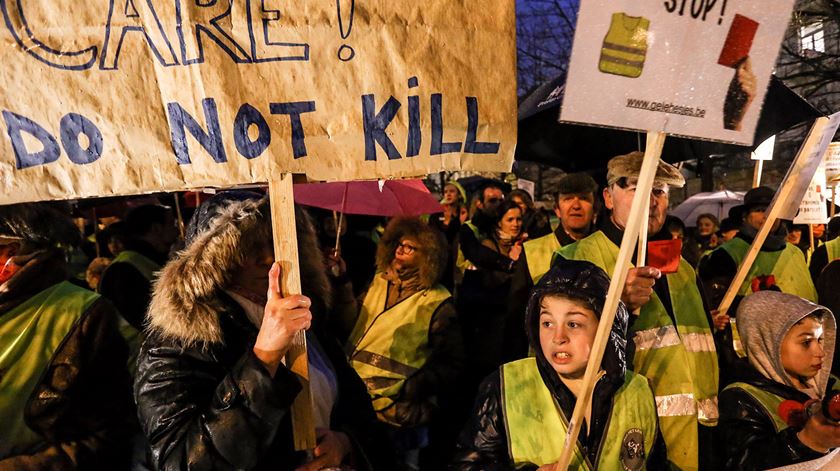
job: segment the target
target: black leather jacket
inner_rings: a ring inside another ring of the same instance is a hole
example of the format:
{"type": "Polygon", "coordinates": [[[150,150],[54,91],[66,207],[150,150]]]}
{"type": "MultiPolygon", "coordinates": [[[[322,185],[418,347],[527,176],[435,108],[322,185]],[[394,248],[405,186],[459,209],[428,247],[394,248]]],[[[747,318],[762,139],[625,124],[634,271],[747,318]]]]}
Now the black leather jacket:
{"type": "MultiPolygon", "coordinates": [[[[719,395],[720,419],[718,428],[720,433],[721,449],[726,453],[725,469],[743,471],[760,470],[778,467],[815,459],[824,455],[811,449],[800,442],[796,435],[799,429],[790,427],[777,433],[774,427],[773,420],[758,401],[742,389],[726,389],[719,395]]],[[[803,402],[809,399],[804,393],[766,378],[751,367],[746,368],[739,380],[786,399],[803,402]]]]}
{"type": "MultiPolygon", "coordinates": [[[[211,470],[241,469],[292,470],[304,463],[304,454],[293,450],[290,406],[301,388],[296,377],[282,365],[272,379],[252,352],[257,330],[247,320],[238,305],[226,298],[226,308],[219,316],[226,344],[214,344],[206,349],[195,347],[184,348],[176,341],[152,333],[141,348],[135,385],[135,396],[142,427],[150,442],[153,464],[160,470],[211,470]]],[[[335,368],[339,389],[338,399],[331,418],[331,430],[345,432],[353,443],[352,465],[360,470],[391,469],[391,457],[384,432],[378,426],[364,385],[344,359],[339,345],[325,336],[318,336],[319,342],[335,368]]]]}

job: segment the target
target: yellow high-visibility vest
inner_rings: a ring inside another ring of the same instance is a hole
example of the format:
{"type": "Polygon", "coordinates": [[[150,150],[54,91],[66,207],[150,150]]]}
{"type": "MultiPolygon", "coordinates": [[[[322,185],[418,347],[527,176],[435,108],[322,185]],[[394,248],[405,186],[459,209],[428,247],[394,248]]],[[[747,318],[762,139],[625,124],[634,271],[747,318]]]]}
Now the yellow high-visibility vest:
{"type": "Polygon", "coordinates": [[[599,66],[601,72],[634,78],[638,77],[642,74],[648,46],[647,37],[650,21],[646,18],[629,16],[624,13],[619,12],[613,14],[611,23],[602,45],[599,66]]]}
{"type": "MultiPolygon", "coordinates": [[[[635,345],[634,371],[648,378],[654,391],[660,424],[669,460],[683,470],[696,470],[699,466],[698,458],[699,448],[698,421],[705,425],[716,425],[718,418],[717,395],[719,375],[717,357],[712,334],[697,286],[694,269],[681,257],[678,272],[666,275],[676,322],[675,326],[658,296],[654,291],[649,302],[643,306],[631,329],[635,345]]],[[[563,247],[557,254],[567,259],[590,261],[612,275],[620,249],[599,230],[586,238],[563,247]]]]}
{"type": "Polygon", "coordinates": [[[379,420],[400,426],[392,420],[391,408],[395,405],[393,398],[399,394],[407,378],[423,367],[428,358],[428,334],[432,317],[439,306],[451,297],[448,290],[440,285],[416,293],[385,310],[388,287],[388,283],[379,273],[375,277],[366,295],[355,326],[348,340],[347,348],[351,365],[366,385],[379,420]]]}
{"type": "MultiPolygon", "coordinates": [[[[101,296],[67,282],[61,282],[46,289],[9,311],[0,316],[0,370],[3,374],[0,378],[0,445],[0,457],[29,453],[42,442],[43,438],[27,426],[24,419],[24,411],[34,389],[38,385],[52,358],[68,334],[87,310],[101,296]]],[[[111,374],[111,372],[102,372],[96,374],[111,374]]]]}
{"type": "Polygon", "coordinates": [[[554,233],[549,234],[532,240],[526,241],[523,245],[530,275],[535,285],[549,269],[555,252],[562,247],[554,233]]]}
{"type": "MultiPolygon", "coordinates": [[[[557,406],[551,393],[542,380],[534,358],[528,358],[503,365],[502,372],[504,419],[508,436],[509,452],[517,468],[529,464],[540,466],[556,462],[562,453],[568,426],[568,419],[557,406]]],[[[597,470],[620,471],[628,469],[642,469],[656,439],[657,419],[654,398],[646,378],[627,370],[624,383],[614,395],[609,418],[602,438],[596,464],[597,470]]],[[[576,445],[569,469],[593,469],[592,464],[576,445]]]]}
{"type": "MultiPolygon", "coordinates": [[[[787,243],[782,251],[759,251],[752,266],[738,292],[742,297],[752,294],[751,284],[753,279],[759,276],[773,275],[777,286],[782,292],[795,295],[816,302],[816,291],[802,252],[794,245],[787,243]]],[[[740,265],[749,250],[750,244],[737,236],[716,249],[725,251],[736,264],[740,265]]]]}

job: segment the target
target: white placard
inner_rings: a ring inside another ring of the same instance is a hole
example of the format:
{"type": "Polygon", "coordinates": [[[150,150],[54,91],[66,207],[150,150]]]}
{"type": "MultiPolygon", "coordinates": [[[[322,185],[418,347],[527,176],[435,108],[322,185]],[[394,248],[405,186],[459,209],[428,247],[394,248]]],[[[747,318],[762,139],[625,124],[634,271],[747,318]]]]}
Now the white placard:
{"type": "Polygon", "coordinates": [[[799,211],[793,221],[796,224],[825,224],[828,220],[828,215],[826,202],[827,198],[826,180],[824,168],[821,165],[817,170],[800,204],[799,211]]]}
{"type": "Polygon", "coordinates": [[[561,120],[637,130],[661,131],[672,134],[751,145],[766,90],[792,10],[794,0],[759,1],[689,0],[582,0],[577,25],[561,116],[561,120]]]}
{"type": "Polygon", "coordinates": [[[525,191],[531,195],[532,200],[535,199],[535,182],[526,179],[518,178],[517,181],[517,188],[525,191]]]}
{"type": "Polygon", "coordinates": [[[779,201],[778,192],[771,205],[782,204],[781,209],[778,217],[782,219],[793,220],[799,211],[799,206],[817,170],[840,123],[840,112],[826,117],[818,118],[813,125],[805,141],[802,145],[783,181],[782,186],[791,184],[793,189],[786,199],[779,201]]]}

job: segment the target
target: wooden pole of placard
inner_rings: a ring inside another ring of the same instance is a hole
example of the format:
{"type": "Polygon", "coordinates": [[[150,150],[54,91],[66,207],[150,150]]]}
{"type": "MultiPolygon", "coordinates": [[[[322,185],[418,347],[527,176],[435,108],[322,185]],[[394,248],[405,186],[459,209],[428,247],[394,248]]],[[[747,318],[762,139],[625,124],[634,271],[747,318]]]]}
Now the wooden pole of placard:
{"type": "MultiPolygon", "coordinates": [[[[275,259],[281,263],[281,288],[283,296],[301,293],[301,285],[296,230],[292,174],[284,174],[280,179],[269,182],[269,190],[275,259]]],[[[296,334],[286,356],[285,364],[300,380],[302,387],[292,406],[293,437],[295,449],[310,451],[316,447],[316,437],[312,412],[313,408],[310,387],[305,333],[301,331],[296,334]]]]}
{"type": "Polygon", "coordinates": [[[832,197],[831,199],[832,203],[830,206],[830,211],[829,218],[833,218],[835,215],[837,201],[836,203],[836,195],[837,183],[833,183],[831,189],[832,187],[832,197]]]}
{"type": "Polygon", "coordinates": [[[647,136],[647,144],[644,158],[632,203],[630,214],[625,227],[620,248],[603,311],[601,315],[596,335],[587,365],[582,386],[576,397],[575,406],[565,439],[563,452],[554,467],[554,471],[567,471],[573,451],[576,446],[585,412],[589,407],[592,393],[601,364],[622,291],[630,268],[634,250],[642,225],[647,226],[647,220],[642,220],[641,216],[649,206],[652,187],[665,138],[665,134],[661,132],[649,132],[647,136]]]}
{"type": "Polygon", "coordinates": [[[809,234],[810,250],[809,257],[810,259],[810,254],[814,253],[815,247],[814,228],[814,224],[809,224],[809,234]]]}
{"type": "Polygon", "coordinates": [[[761,180],[763,168],[763,160],[756,160],[754,169],[754,173],[752,185],[752,188],[756,188],[761,185],[761,180]]]}
{"type": "Polygon", "coordinates": [[[180,204],[180,193],[174,193],[174,202],[176,211],[177,221],[179,231],[181,240],[185,240],[185,226],[180,204]]]}

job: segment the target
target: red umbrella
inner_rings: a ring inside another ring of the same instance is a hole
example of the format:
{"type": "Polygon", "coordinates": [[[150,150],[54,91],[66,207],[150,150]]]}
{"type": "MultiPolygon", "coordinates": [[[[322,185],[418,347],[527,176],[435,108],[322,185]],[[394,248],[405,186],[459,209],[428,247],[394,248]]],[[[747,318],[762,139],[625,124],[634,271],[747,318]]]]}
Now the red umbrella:
{"type": "Polygon", "coordinates": [[[340,213],[379,216],[415,216],[442,212],[443,208],[435,197],[433,197],[422,181],[414,180],[361,181],[303,184],[294,184],[294,199],[296,203],[335,211],[340,213]]]}

